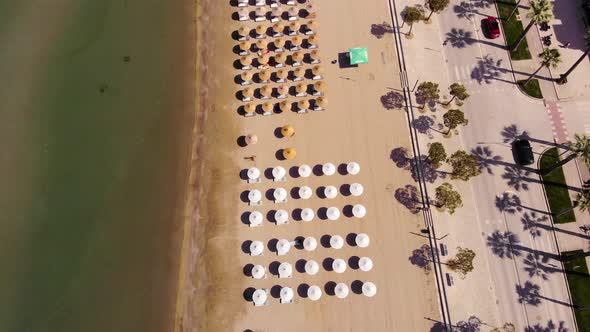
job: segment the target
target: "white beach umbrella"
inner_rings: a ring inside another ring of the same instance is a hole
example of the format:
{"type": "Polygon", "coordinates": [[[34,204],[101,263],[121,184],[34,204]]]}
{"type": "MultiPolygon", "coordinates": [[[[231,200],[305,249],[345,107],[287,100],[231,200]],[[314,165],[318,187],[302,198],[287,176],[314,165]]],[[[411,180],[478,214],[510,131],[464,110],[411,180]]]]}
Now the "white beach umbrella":
{"type": "Polygon", "coordinates": [[[340,212],[338,208],[334,207],[329,207],[327,210],[327,215],[328,219],[334,221],[340,218],[340,212]]]}
{"type": "Polygon", "coordinates": [[[272,174],[275,180],[284,178],[286,174],[286,169],[280,166],[276,166],[278,167],[274,167],[272,171],[272,174]]]}
{"type": "Polygon", "coordinates": [[[303,199],[308,199],[312,196],[313,192],[311,188],[307,186],[302,186],[301,188],[300,186],[298,193],[300,198],[303,199]]]}
{"type": "Polygon", "coordinates": [[[252,180],[255,180],[259,178],[261,173],[259,169],[255,167],[251,167],[253,168],[248,169],[247,174],[248,178],[252,180]]]}
{"type": "Polygon", "coordinates": [[[355,175],[359,173],[360,171],[360,166],[358,163],[354,162],[351,162],[347,164],[347,172],[350,174],[355,175]]]}
{"type": "Polygon", "coordinates": [[[347,267],[346,262],[342,259],[334,259],[333,263],[332,264],[332,269],[337,273],[343,273],[346,271],[347,267]]]}
{"type": "Polygon", "coordinates": [[[362,292],[365,296],[369,297],[373,297],[377,292],[377,288],[375,284],[371,282],[364,282],[362,288],[362,292]]]}
{"type": "Polygon", "coordinates": [[[338,283],[335,287],[334,291],[337,298],[343,299],[347,297],[349,293],[349,289],[347,285],[343,283],[338,283]]]}
{"type": "Polygon", "coordinates": [[[317,240],[313,237],[306,237],[304,240],[303,245],[305,250],[310,251],[314,251],[317,247],[317,240]]]}
{"type": "Polygon", "coordinates": [[[311,175],[312,171],[311,167],[305,164],[300,166],[299,165],[298,170],[299,176],[304,177],[308,177],[311,175]]]}
{"type": "Polygon", "coordinates": [[[290,263],[286,262],[282,262],[279,266],[278,271],[280,279],[281,278],[290,278],[292,275],[292,266],[290,263]]]}
{"type": "Polygon", "coordinates": [[[368,246],[370,242],[370,239],[368,235],[364,233],[361,233],[357,235],[355,239],[355,243],[360,247],[363,248],[368,246]]]}
{"type": "Polygon", "coordinates": [[[301,212],[301,219],[306,222],[308,222],[314,219],[315,215],[313,209],[309,208],[303,208],[301,212]]]}
{"type": "Polygon", "coordinates": [[[266,303],[267,299],[267,292],[263,289],[258,289],[254,292],[253,297],[253,301],[255,305],[263,305],[266,303]]]}
{"type": "Polygon", "coordinates": [[[263,215],[261,212],[257,211],[252,211],[254,212],[251,212],[248,218],[251,225],[256,226],[261,225],[263,221],[263,215]]]}
{"type": "Polygon", "coordinates": [[[340,249],[343,247],[344,243],[344,239],[339,235],[334,235],[330,237],[330,246],[335,249],[340,249]]]}
{"type": "Polygon", "coordinates": [[[255,203],[260,202],[262,197],[262,195],[260,191],[255,189],[256,190],[251,190],[248,194],[248,198],[250,202],[255,203]]]}
{"type": "Polygon", "coordinates": [[[359,196],[363,194],[364,190],[364,188],[362,184],[358,183],[352,183],[350,186],[350,193],[354,196],[359,196]]]}
{"type": "Polygon", "coordinates": [[[292,288],[288,287],[282,287],[280,292],[280,296],[281,302],[286,303],[290,302],[293,300],[294,296],[294,292],[292,288]]]}
{"type": "Polygon", "coordinates": [[[252,270],[252,272],[251,274],[254,279],[262,279],[265,275],[265,271],[266,273],[265,267],[261,265],[255,265],[252,270]]]}
{"type": "Polygon", "coordinates": [[[288,222],[289,213],[285,210],[280,209],[275,212],[274,217],[277,224],[284,224],[288,222]]]}
{"type": "Polygon", "coordinates": [[[337,188],[334,186],[326,186],[324,190],[324,194],[326,198],[331,199],[335,198],[337,196],[338,192],[337,188]]]}
{"type": "Polygon", "coordinates": [[[312,260],[310,260],[306,262],[305,267],[305,272],[310,275],[314,275],[318,273],[319,271],[319,265],[316,261],[312,260]]]}
{"type": "Polygon", "coordinates": [[[280,255],[284,255],[288,253],[291,247],[291,245],[289,241],[285,239],[280,239],[277,243],[276,247],[277,249],[277,253],[280,255]]]}
{"type": "Polygon", "coordinates": [[[327,163],[322,166],[322,171],[324,175],[328,175],[328,176],[332,175],[336,172],[336,168],[334,164],[330,163],[327,163]]]}
{"type": "Polygon", "coordinates": [[[263,253],[264,247],[263,243],[260,241],[253,241],[250,245],[250,251],[251,255],[256,256],[260,255],[263,253]]]}
{"type": "Polygon", "coordinates": [[[366,214],[366,209],[363,205],[359,204],[357,204],[353,206],[352,211],[353,215],[358,218],[363,218],[366,214]]]}
{"type": "Polygon", "coordinates": [[[278,201],[282,201],[286,199],[287,197],[287,191],[283,188],[276,188],[273,193],[274,198],[278,201]]]}
{"type": "Polygon", "coordinates": [[[310,300],[315,301],[319,300],[321,298],[322,294],[320,287],[313,285],[308,288],[307,295],[310,300]]]}
{"type": "Polygon", "coordinates": [[[368,257],[361,257],[359,260],[359,267],[361,270],[366,272],[371,270],[373,267],[373,261],[368,257]]]}

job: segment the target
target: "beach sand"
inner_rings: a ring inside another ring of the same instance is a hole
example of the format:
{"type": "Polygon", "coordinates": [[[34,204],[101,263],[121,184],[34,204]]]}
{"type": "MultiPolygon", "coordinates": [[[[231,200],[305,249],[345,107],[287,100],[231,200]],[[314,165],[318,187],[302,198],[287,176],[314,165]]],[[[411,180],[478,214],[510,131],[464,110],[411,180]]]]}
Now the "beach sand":
{"type": "Polygon", "coordinates": [[[242,88],[233,80],[240,72],[231,66],[238,56],[231,52],[236,43],[230,36],[241,24],[230,17],[238,9],[215,1],[200,1],[198,43],[200,51],[197,66],[199,77],[197,86],[199,102],[192,161],[191,192],[188,199],[176,331],[320,331],[339,330],[362,331],[428,331],[433,323],[426,318],[438,320],[439,314],[433,273],[427,274],[409,263],[411,252],[427,242],[424,238],[410,233],[419,231],[423,222],[421,216],[411,214],[394,199],[393,191],[413,182],[408,172],[397,168],[389,158],[392,149],[410,144],[405,114],[400,110],[388,111],[381,106],[380,96],[400,87],[398,67],[392,35],[379,39],[371,35],[371,24],[379,24],[389,19],[387,4],[381,1],[345,1],[318,3],[320,48],[329,104],[326,111],[302,115],[291,112],[250,118],[240,117],[236,111],[241,103],[234,94],[242,88]],[[261,281],[246,277],[243,270],[245,265],[287,261],[294,265],[299,259],[313,259],[321,263],[327,258],[342,258],[346,260],[352,256],[370,256],[376,265],[371,272],[349,269],[341,275],[321,269],[317,275],[311,276],[295,271],[292,279],[278,279],[275,275],[261,281]],[[266,249],[263,257],[251,257],[242,251],[243,242],[250,240],[292,239],[298,236],[313,236],[318,239],[327,234],[345,235],[364,232],[372,238],[368,248],[346,246],[340,250],[320,247],[312,253],[294,249],[286,256],[278,256],[266,249]],[[340,207],[358,203],[366,205],[368,215],[362,220],[343,216],[334,222],[316,219],[308,223],[291,221],[289,225],[277,226],[266,221],[263,227],[250,228],[241,221],[244,212],[258,210],[264,213],[277,209],[340,207]],[[306,185],[315,189],[327,185],[339,186],[354,182],[362,183],[366,191],[359,197],[339,195],[335,200],[320,199],[315,195],[307,201],[290,198],[286,204],[276,204],[264,198],[261,207],[250,207],[239,198],[245,191],[255,188],[263,192],[278,187],[290,188],[306,185]],[[314,165],[329,162],[337,164],[356,161],[362,166],[359,175],[312,176],[308,178],[288,178],[286,182],[275,183],[264,177],[261,184],[248,184],[238,176],[241,170],[254,166],[262,170],[279,165],[287,169],[300,164],[314,165]],[[356,280],[374,282],[378,288],[377,296],[370,298],[352,293],[344,300],[325,294],[317,303],[297,296],[297,287],[302,284],[323,286],[332,281],[350,283],[356,280]],[[278,299],[270,297],[268,307],[255,307],[244,299],[244,291],[250,287],[270,289],[277,285],[292,287],[296,292],[295,303],[290,305],[279,304],[278,299]],[[358,45],[369,49],[369,64],[345,69],[330,63],[340,53],[358,45]],[[280,161],[275,158],[275,151],[294,146],[298,154],[295,160],[280,161]],[[286,124],[294,125],[297,134],[291,138],[276,138],[274,129],[286,124]],[[259,141],[255,146],[238,147],[237,137],[250,133],[258,135],[259,141]],[[243,157],[256,155],[254,163],[243,157]]]}

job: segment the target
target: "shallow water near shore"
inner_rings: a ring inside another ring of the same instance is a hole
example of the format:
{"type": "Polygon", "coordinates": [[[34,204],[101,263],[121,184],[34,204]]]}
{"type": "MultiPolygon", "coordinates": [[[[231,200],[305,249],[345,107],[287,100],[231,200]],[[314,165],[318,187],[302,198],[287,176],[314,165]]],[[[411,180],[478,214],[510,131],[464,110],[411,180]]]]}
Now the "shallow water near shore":
{"type": "Polygon", "coordinates": [[[173,324],[183,212],[194,110],[194,51],[193,0],[26,0],[14,1],[0,0],[0,135],[0,331],[170,331],[173,324]]]}

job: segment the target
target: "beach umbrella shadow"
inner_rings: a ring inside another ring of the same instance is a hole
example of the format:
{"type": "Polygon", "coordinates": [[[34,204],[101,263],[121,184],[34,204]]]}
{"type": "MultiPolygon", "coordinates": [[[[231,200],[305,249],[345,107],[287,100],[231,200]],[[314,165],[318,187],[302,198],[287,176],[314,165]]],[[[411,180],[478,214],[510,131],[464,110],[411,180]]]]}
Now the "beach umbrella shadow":
{"type": "Polygon", "coordinates": [[[333,271],[332,265],[334,261],[334,259],[330,257],[326,258],[325,258],[322,263],[323,268],[327,271],[333,271]]]}
{"type": "Polygon", "coordinates": [[[348,264],[350,267],[350,268],[355,270],[359,269],[359,264],[360,258],[357,256],[351,256],[348,260],[348,264]]]}
{"type": "Polygon", "coordinates": [[[241,248],[242,252],[246,254],[250,254],[250,246],[252,243],[252,241],[251,240],[247,240],[242,243],[241,248]]]}
{"type": "Polygon", "coordinates": [[[297,287],[297,291],[298,295],[302,298],[307,298],[307,292],[310,286],[304,282],[297,287]]]}
{"type": "Polygon", "coordinates": [[[362,290],[363,282],[359,280],[356,280],[351,283],[351,289],[353,293],[358,294],[362,294],[362,290]]]}
{"type": "Polygon", "coordinates": [[[334,296],[335,294],[335,288],[337,284],[333,281],[328,281],[324,286],[325,293],[331,296],[334,296]]]}
{"type": "Polygon", "coordinates": [[[252,300],[253,295],[256,290],[256,289],[252,287],[249,287],[245,289],[243,293],[243,298],[247,301],[251,302],[252,300]]]}

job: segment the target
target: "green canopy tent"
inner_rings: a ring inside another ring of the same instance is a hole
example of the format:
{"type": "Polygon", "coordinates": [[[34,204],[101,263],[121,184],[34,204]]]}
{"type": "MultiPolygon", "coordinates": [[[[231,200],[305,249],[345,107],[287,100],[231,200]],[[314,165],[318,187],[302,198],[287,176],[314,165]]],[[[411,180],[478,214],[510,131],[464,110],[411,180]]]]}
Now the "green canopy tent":
{"type": "Polygon", "coordinates": [[[361,47],[363,48],[360,47],[356,48],[349,48],[349,52],[350,62],[351,65],[366,64],[368,63],[368,53],[367,48],[361,47]]]}

